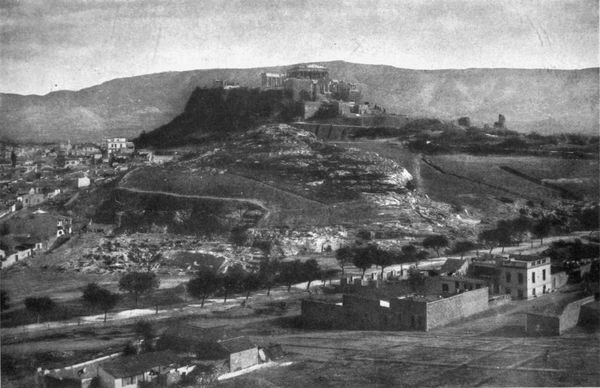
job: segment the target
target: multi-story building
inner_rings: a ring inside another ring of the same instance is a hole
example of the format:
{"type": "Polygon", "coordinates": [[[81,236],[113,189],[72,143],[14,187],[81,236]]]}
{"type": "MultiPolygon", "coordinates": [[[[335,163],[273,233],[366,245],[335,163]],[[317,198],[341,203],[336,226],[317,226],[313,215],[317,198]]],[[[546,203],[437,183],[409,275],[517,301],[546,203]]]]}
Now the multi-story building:
{"type": "Polygon", "coordinates": [[[110,138],[106,140],[106,145],[108,154],[122,152],[133,152],[134,146],[132,142],[128,142],[126,138],[110,138]]]}
{"type": "Polygon", "coordinates": [[[509,294],[515,299],[530,299],[552,291],[552,282],[550,258],[546,257],[523,255],[511,256],[501,262],[499,270],[499,282],[501,293],[509,294]]]}

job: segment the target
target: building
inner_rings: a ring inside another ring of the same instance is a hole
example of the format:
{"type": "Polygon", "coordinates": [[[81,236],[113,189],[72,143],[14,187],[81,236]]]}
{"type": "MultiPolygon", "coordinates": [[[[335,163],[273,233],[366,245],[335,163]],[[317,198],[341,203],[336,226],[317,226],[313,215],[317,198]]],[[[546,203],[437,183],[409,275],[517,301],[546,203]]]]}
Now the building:
{"type": "Polygon", "coordinates": [[[90,178],[86,176],[82,177],[77,179],[77,186],[78,188],[82,188],[89,187],[90,185],[90,178]]]}
{"type": "Polygon", "coordinates": [[[261,85],[262,89],[280,89],[284,87],[285,74],[268,72],[262,72],[261,75],[261,85]]]}
{"type": "Polygon", "coordinates": [[[488,287],[482,288],[464,292],[447,297],[436,295],[416,296],[390,296],[383,299],[353,295],[344,295],[341,303],[334,304],[310,299],[303,300],[301,307],[303,323],[308,326],[326,328],[333,328],[357,330],[419,330],[426,331],[478,313],[488,309],[488,287]]]}
{"type": "Polygon", "coordinates": [[[510,294],[513,299],[530,299],[553,291],[552,284],[550,257],[543,257],[526,255],[512,256],[502,261],[500,265],[499,284],[501,293],[510,294]]]}
{"type": "Polygon", "coordinates": [[[470,277],[455,275],[457,276],[440,276],[435,279],[439,282],[440,288],[440,292],[447,294],[454,294],[483,288],[489,286],[486,280],[479,279],[470,277]]]}
{"type": "Polygon", "coordinates": [[[123,357],[109,361],[100,365],[98,369],[98,375],[101,388],[136,388],[145,383],[152,383],[156,386],[162,387],[166,387],[177,382],[184,376],[195,368],[195,366],[170,351],[160,351],[131,356],[123,357]]]}
{"type": "Polygon", "coordinates": [[[57,221],[56,236],[57,238],[60,237],[64,235],[70,235],[72,232],[72,219],[67,217],[63,217],[65,218],[61,218],[57,221]]]}
{"type": "Polygon", "coordinates": [[[40,192],[39,188],[32,188],[26,193],[22,193],[17,197],[17,201],[21,203],[24,208],[35,206],[40,204],[45,201],[45,195],[40,192]]]}
{"type": "Polygon", "coordinates": [[[258,347],[246,337],[239,337],[227,338],[228,334],[227,327],[225,326],[205,328],[187,324],[180,324],[169,328],[165,332],[158,341],[157,346],[160,349],[166,349],[180,353],[190,355],[194,355],[197,359],[207,361],[212,363],[216,366],[223,366],[222,372],[232,372],[248,368],[259,363],[258,347]]]}
{"type": "Polygon", "coordinates": [[[291,67],[286,71],[287,78],[292,78],[307,79],[316,80],[328,78],[329,74],[329,69],[324,66],[313,64],[299,64],[291,67]]]}
{"type": "Polygon", "coordinates": [[[134,145],[132,142],[128,142],[126,138],[110,138],[105,140],[107,150],[108,154],[117,153],[132,153],[134,150],[134,145]]]}

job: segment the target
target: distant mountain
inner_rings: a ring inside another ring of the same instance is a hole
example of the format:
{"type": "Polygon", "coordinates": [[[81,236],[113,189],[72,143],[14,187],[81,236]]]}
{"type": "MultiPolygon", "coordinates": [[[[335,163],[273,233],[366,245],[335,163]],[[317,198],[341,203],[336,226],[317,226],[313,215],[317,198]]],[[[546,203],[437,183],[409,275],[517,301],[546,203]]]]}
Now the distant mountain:
{"type": "MultiPolygon", "coordinates": [[[[493,123],[500,112],[507,117],[507,128],[526,132],[533,130],[544,133],[561,132],[598,133],[599,73],[598,68],[578,70],[503,69],[427,70],[412,70],[380,65],[367,65],[335,61],[322,63],[329,68],[331,77],[357,83],[362,88],[364,100],[384,106],[390,112],[447,119],[469,116],[475,124],[493,123]]],[[[136,137],[142,130],[150,131],[169,122],[182,112],[192,92],[196,87],[211,86],[215,79],[231,80],[248,87],[259,87],[261,71],[283,71],[284,67],[245,69],[218,69],[160,73],[112,80],[99,85],[77,91],[60,91],[41,96],[32,95],[0,94],[0,139],[46,141],[66,140],[77,141],[97,140],[109,136],[136,137]]]]}

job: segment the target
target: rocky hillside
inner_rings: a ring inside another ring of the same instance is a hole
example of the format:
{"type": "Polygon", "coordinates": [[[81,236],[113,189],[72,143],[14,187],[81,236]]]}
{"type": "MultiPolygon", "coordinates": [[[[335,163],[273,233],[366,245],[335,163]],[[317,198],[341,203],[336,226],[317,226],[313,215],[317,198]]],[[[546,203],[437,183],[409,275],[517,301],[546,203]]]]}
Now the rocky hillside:
{"type": "Polygon", "coordinates": [[[192,224],[194,220],[210,218],[213,232],[225,233],[235,228],[244,227],[291,230],[339,225],[378,227],[398,233],[429,233],[435,230],[467,231],[474,229],[471,221],[466,222],[454,213],[450,205],[436,202],[411,190],[412,177],[402,165],[375,153],[337,146],[322,142],[312,133],[283,124],[269,124],[233,136],[226,142],[216,142],[198,147],[198,151],[183,157],[180,161],[158,167],[144,167],[128,173],[120,183],[118,203],[126,218],[134,219],[139,229],[141,223],[175,232],[184,224],[188,231],[205,232],[192,224]],[[177,197],[194,200],[179,203],[177,197]]]}
{"type": "MultiPolygon", "coordinates": [[[[389,111],[416,116],[430,116],[442,118],[455,118],[459,116],[469,116],[476,122],[493,122],[499,113],[505,114],[509,128],[523,131],[536,130],[542,132],[580,132],[593,133],[598,131],[598,118],[599,84],[598,69],[569,70],[478,69],[429,71],[401,69],[389,66],[355,64],[341,61],[322,63],[329,67],[332,77],[358,83],[363,90],[364,99],[385,106],[389,111]]],[[[211,86],[214,79],[232,80],[248,87],[259,87],[261,71],[279,71],[283,68],[256,68],[252,69],[220,69],[162,73],[113,80],[99,85],[77,91],[60,91],[41,96],[26,96],[11,94],[0,94],[0,139],[45,141],[70,139],[74,141],[96,140],[113,135],[136,137],[142,130],[150,131],[169,122],[182,112],[195,87],[211,86]]]]}

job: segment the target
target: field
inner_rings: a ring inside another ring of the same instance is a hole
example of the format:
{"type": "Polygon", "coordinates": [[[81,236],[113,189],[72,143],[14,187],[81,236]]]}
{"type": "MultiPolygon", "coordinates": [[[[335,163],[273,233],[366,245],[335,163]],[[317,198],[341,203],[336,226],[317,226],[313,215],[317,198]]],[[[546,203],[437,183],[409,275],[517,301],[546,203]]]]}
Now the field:
{"type": "Polygon", "coordinates": [[[241,377],[223,385],[228,387],[239,386],[328,386],[370,387],[407,386],[411,387],[438,386],[599,386],[600,372],[597,368],[600,357],[600,341],[598,332],[578,327],[559,337],[531,338],[524,334],[524,310],[533,306],[551,303],[569,296],[561,293],[527,302],[514,302],[482,314],[479,318],[467,320],[428,332],[381,332],[319,331],[271,336],[271,340],[282,344],[290,354],[288,360],[294,362],[288,367],[272,368],[241,377]]]}
{"type": "Polygon", "coordinates": [[[364,140],[353,142],[342,142],[344,146],[357,148],[378,153],[383,156],[394,160],[406,168],[413,176],[416,187],[433,199],[451,204],[458,210],[466,209],[471,213],[484,219],[506,218],[515,215],[517,210],[530,200],[537,205],[555,203],[562,200],[558,190],[540,185],[519,177],[499,168],[503,166],[510,167],[540,180],[546,180],[583,195],[585,200],[597,201],[599,197],[599,164],[597,160],[566,159],[545,157],[519,156],[475,156],[464,154],[455,154],[427,156],[412,153],[397,142],[389,141],[373,141],[364,140]]]}

